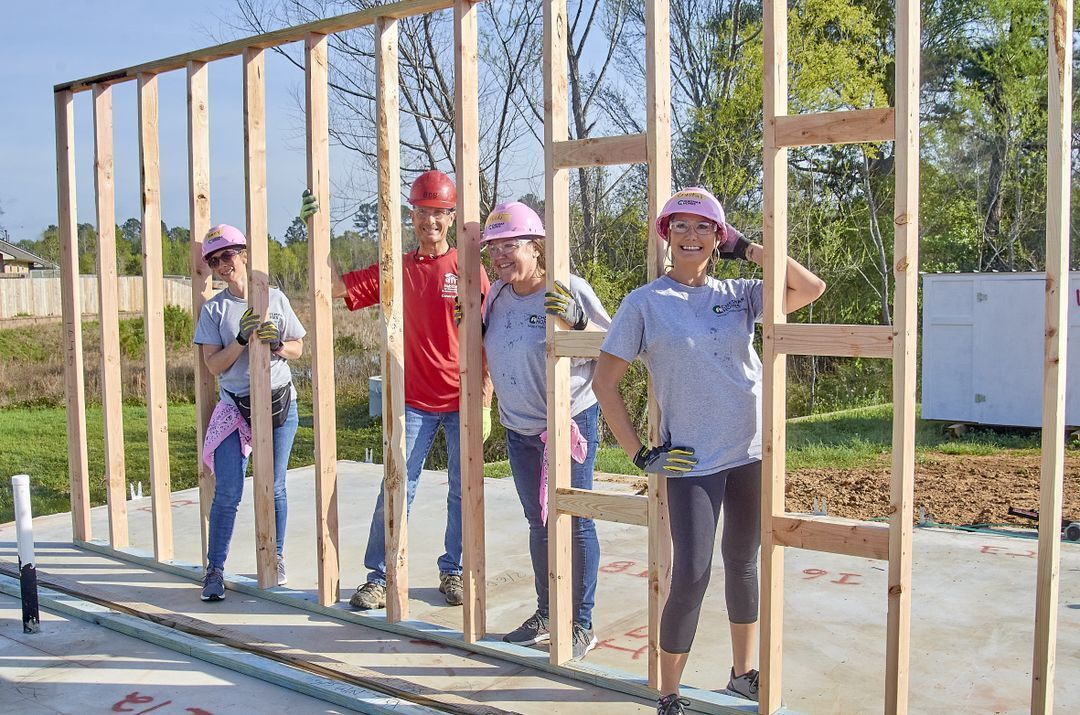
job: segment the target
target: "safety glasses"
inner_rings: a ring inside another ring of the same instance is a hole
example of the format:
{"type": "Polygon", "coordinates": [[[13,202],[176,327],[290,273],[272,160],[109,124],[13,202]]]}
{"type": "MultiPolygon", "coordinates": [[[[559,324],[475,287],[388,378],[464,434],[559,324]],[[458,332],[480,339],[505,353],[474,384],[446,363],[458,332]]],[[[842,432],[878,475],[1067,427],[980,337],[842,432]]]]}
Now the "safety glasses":
{"type": "Polygon", "coordinates": [[[514,253],[525,244],[529,242],[529,239],[515,239],[511,240],[505,240],[487,243],[483,246],[483,250],[487,252],[490,256],[495,257],[506,254],[508,255],[514,253]]]}
{"type": "Polygon", "coordinates": [[[454,209],[440,208],[417,207],[412,210],[416,216],[421,219],[436,218],[441,220],[449,217],[454,213],[454,209]]]}
{"type": "Polygon", "coordinates": [[[717,226],[713,221],[702,221],[692,222],[684,220],[673,220],[669,222],[669,232],[673,234],[684,235],[688,233],[692,230],[696,235],[710,235],[716,230],[717,226]]]}

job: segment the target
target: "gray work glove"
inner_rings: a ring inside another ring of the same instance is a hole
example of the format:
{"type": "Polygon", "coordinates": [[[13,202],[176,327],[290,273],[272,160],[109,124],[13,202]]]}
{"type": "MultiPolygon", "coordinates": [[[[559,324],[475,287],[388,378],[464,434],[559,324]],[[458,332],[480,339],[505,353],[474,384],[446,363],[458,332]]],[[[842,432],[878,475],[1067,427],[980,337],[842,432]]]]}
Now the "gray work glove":
{"type": "Polygon", "coordinates": [[[236,337],[237,342],[243,346],[247,345],[251,335],[259,326],[261,321],[261,316],[255,313],[250,306],[242,316],[240,323],[239,331],[236,337]]]}
{"type": "Polygon", "coordinates": [[[667,474],[674,476],[690,471],[697,463],[697,459],[693,457],[694,449],[687,447],[672,447],[669,443],[661,446],[650,448],[643,446],[633,458],[634,464],[640,469],[648,473],[667,474]]]}
{"type": "Polygon", "coordinates": [[[588,319],[578,301],[564,284],[555,280],[555,290],[545,293],[545,310],[548,314],[562,318],[573,330],[584,330],[588,323],[588,319]]]}

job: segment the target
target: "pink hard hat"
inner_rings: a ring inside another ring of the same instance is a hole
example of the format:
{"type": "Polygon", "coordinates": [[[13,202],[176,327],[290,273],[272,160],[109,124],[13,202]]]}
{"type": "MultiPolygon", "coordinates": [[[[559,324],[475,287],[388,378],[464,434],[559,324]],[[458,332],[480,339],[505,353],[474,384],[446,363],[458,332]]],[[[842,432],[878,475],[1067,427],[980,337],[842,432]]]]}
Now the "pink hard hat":
{"type": "Polygon", "coordinates": [[[546,234],[541,220],[534,210],[521,202],[512,201],[497,204],[488,216],[482,233],[481,244],[504,238],[536,237],[543,238],[546,234]]]}
{"type": "Polygon", "coordinates": [[[722,229],[726,222],[724,209],[714,195],[706,189],[699,187],[689,187],[679,191],[667,201],[658,217],[656,226],[658,234],[664,239],[668,240],[668,227],[670,216],[676,213],[691,213],[713,221],[722,229]]]}
{"type": "Polygon", "coordinates": [[[209,254],[222,249],[232,247],[246,247],[246,238],[240,230],[228,224],[219,224],[209,230],[202,244],[202,256],[204,261],[209,254]]]}

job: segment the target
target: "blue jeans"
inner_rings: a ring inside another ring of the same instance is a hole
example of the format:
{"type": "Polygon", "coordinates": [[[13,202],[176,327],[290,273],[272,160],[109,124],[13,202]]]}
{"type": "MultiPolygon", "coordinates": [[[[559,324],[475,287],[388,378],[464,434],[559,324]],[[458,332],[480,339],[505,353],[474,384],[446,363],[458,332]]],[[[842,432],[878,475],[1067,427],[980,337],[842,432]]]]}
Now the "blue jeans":
{"type": "MultiPolygon", "coordinates": [[[[538,435],[528,436],[506,429],[509,460],[519,498],[529,525],[529,547],[533,567],[538,609],[546,618],[549,612],[548,545],[548,528],[541,521],[539,494],[540,477],[545,446],[538,435]]],[[[587,628],[591,628],[591,615],[594,604],[599,562],[599,546],[593,519],[572,517],[572,538],[573,596],[575,607],[575,621],[587,628]]],[[[582,464],[572,460],[571,487],[591,489],[598,438],[597,424],[600,406],[594,405],[573,417],[588,445],[587,456],[582,464]]],[[[549,491],[555,486],[549,481],[549,491]]]]}
{"type": "MultiPolygon", "coordinates": [[[[235,430],[220,443],[214,453],[215,493],[209,516],[207,561],[209,567],[224,568],[235,523],[237,508],[243,494],[244,480],[249,459],[242,456],[239,430],[235,430]]],[[[273,431],[274,469],[274,490],[276,533],[276,551],[278,556],[282,556],[287,514],[286,472],[289,458],[298,426],[297,404],[293,399],[285,423],[273,431]]]]}
{"type": "MultiPolygon", "coordinates": [[[[407,484],[407,513],[410,511],[421,472],[439,427],[443,427],[448,453],[448,473],[447,518],[444,537],[445,553],[437,559],[440,574],[462,574],[462,533],[460,463],[460,423],[459,412],[429,412],[405,406],[405,440],[407,484]]],[[[371,522],[364,564],[370,570],[366,581],[386,584],[384,504],[385,481],[380,489],[371,522]]]]}

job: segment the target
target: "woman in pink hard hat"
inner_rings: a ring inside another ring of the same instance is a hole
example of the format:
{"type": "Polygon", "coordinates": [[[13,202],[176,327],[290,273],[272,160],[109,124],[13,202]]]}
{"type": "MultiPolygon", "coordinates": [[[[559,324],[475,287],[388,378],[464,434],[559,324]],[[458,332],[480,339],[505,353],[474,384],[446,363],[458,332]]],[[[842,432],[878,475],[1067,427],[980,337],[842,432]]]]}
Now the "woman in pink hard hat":
{"type": "MultiPolygon", "coordinates": [[[[568,286],[557,281],[553,292],[545,293],[544,228],[538,215],[522,202],[498,204],[487,218],[481,241],[497,277],[485,301],[483,346],[498,402],[500,421],[506,429],[507,449],[514,481],[529,527],[529,543],[537,595],[537,609],[522,625],[504,637],[507,642],[524,645],[548,641],[548,534],[546,526],[545,450],[547,421],[546,321],[553,315],[573,330],[606,329],[611,320],[589,283],[572,274],[568,286]]],[[[591,626],[599,558],[599,547],[593,520],[574,517],[572,526],[574,622],[572,626],[572,657],[579,660],[598,643],[591,626]]],[[[591,489],[598,431],[599,410],[591,386],[596,360],[573,360],[571,368],[571,486],[591,489]]]]}
{"type": "MultiPolygon", "coordinates": [[[[667,477],[668,507],[673,546],[672,581],[661,622],[659,715],[683,713],[688,701],[679,697],[678,688],[697,626],[710,572],[719,513],[725,513],[721,546],[733,660],[727,693],[757,701],[758,675],[751,667],[757,630],[758,588],[757,565],[760,542],[761,364],[752,344],[754,329],[763,312],[763,281],[748,279],[716,279],[708,274],[719,258],[763,263],[763,247],[749,242],[726,221],[722,205],[704,188],[687,188],[675,194],[664,207],[657,221],[657,232],[669,245],[671,267],[666,274],[632,292],[622,301],[603,344],[594,380],[594,389],[613,435],[640,469],[667,477]],[[642,445],[617,388],[631,361],[640,356],[649,371],[660,407],[660,446],[642,445]]],[[[810,303],[826,290],[823,281],[793,259],[788,259],[783,310],[788,314],[810,303]]]]}
{"type": "Polygon", "coordinates": [[[276,288],[270,288],[267,316],[259,316],[249,307],[246,239],[241,231],[223,223],[210,229],[203,243],[202,256],[217,278],[226,283],[226,288],[204,303],[193,335],[208,369],[219,379],[220,399],[209,422],[202,457],[215,474],[215,493],[209,516],[207,567],[201,600],[218,601],[225,597],[223,569],[231,539],[251,447],[249,346],[252,340],[267,343],[271,352],[270,377],[273,422],[274,486],[278,586],[286,582],[283,551],[287,513],[286,471],[298,424],[295,390],[288,361],[301,356],[305,331],[284,294],[276,288]]]}

